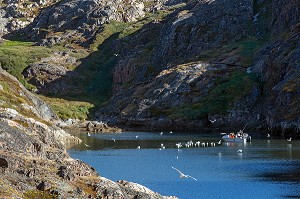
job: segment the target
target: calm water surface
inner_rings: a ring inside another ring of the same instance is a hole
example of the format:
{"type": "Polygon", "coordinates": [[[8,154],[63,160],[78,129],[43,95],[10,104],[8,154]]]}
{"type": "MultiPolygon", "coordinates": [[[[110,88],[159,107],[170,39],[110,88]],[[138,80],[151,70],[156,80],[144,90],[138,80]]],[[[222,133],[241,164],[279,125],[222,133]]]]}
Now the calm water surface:
{"type": "Polygon", "coordinates": [[[73,158],[80,159],[94,167],[98,171],[101,176],[111,179],[115,181],[123,179],[144,185],[151,189],[164,195],[173,195],[183,199],[201,198],[210,199],[221,198],[219,199],[266,198],[274,199],[285,198],[300,198],[300,141],[287,142],[286,140],[281,140],[261,138],[254,135],[251,143],[223,143],[214,147],[182,148],[178,151],[175,144],[179,142],[185,143],[190,140],[197,141],[204,141],[209,143],[219,141],[221,136],[218,133],[209,135],[169,133],[165,132],[162,136],[158,133],[136,132],[126,132],[119,134],[103,134],[88,136],[82,134],[83,143],[72,148],[69,152],[73,158]],[[191,179],[180,179],[178,173],[172,167],[172,166],[191,176],[195,177],[198,181],[191,179]],[[159,149],[162,142],[166,149],[159,149]],[[243,153],[237,153],[237,149],[242,149],[243,153]],[[85,146],[87,143],[90,147],[85,146]],[[140,145],[140,149],[136,148],[140,145]]]}

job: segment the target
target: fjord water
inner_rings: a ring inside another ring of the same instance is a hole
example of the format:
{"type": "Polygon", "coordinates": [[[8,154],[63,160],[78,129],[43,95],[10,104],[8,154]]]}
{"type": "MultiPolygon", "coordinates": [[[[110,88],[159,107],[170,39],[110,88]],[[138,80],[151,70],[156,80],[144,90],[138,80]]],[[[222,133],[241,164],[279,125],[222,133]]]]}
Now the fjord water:
{"type": "Polygon", "coordinates": [[[208,199],[219,199],[266,198],[274,199],[285,198],[300,198],[299,170],[300,168],[300,142],[275,139],[268,139],[254,135],[251,143],[232,143],[224,142],[214,147],[194,147],[177,149],[175,144],[179,142],[184,143],[190,140],[210,143],[219,141],[221,136],[217,133],[213,134],[193,134],[165,133],[161,135],[158,133],[136,132],[127,132],[119,134],[100,134],[89,137],[85,135],[81,136],[83,143],[72,148],[69,152],[73,158],[79,159],[89,164],[95,168],[101,176],[108,178],[115,181],[123,179],[129,181],[141,184],[163,195],[173,195],[183,199],[199,199],[203,198],[208,199]],[[196,181],[190,178],[184,179],[179,179],[179,173],[171,167],[177,168],[183,172],[196,178],[196,181]],[[243,153],[237,153],[237,149],[242,149],[243,153]],[[166,149],[160,149],[162,143],[166,149]],[[140,145],[140,149],[136,148],[140,145]]]}

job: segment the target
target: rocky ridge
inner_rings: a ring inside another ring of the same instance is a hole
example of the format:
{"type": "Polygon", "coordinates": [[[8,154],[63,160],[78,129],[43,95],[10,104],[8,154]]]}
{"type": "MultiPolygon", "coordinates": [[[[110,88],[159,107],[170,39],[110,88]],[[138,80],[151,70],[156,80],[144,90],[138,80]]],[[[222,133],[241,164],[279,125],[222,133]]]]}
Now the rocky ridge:
{"type": "Polygon", "coordinates": [[[44,11],[27,27],[22,32],[27,34],[31,39],[36,40],[42,39],[41,45],[52,46],[58,43],[70,42],[81,45],[84,44],[90,44],[95,37],[96,34],[101,33],[104,24],[110,23],[111,21],[128,22],[135,21],[145,16],[146,12],[151,10],[160,8],[165,1],[158,1],[154,3],[153,1],[134,0],[126,1],[117,0],[109,1],[102,1],[94,0],[90,1],[68,0],[63,0],[57,4],[48,8],[44,11]]]}

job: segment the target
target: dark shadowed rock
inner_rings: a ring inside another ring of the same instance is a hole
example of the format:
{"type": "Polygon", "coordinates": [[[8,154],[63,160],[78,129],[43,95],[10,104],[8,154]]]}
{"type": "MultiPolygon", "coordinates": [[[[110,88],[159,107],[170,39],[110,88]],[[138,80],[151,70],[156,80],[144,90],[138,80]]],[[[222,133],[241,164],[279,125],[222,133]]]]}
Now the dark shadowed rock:
{"type": "Polygon", "coordinates": [[[66,167],[68,166],[60,166],[58,170],[59,170],[57,174],[58,174],[58,176],[64,179],[69,181],[73,181],[75,177],[75,176],[71,170],[66,167]]]}
{"type": "Polygon", "coordinates": [[[47,182],[46,181],[42,181],[41,183],[37,185],[37,189],[43,191],[51,189],[51,185],[47,182]]]}
{"type": "Polygon", "coordinates": [[[6,159],[2,158],[0,158],[0,167],[3,168],[8,168],[8,163],[6,159]]]}

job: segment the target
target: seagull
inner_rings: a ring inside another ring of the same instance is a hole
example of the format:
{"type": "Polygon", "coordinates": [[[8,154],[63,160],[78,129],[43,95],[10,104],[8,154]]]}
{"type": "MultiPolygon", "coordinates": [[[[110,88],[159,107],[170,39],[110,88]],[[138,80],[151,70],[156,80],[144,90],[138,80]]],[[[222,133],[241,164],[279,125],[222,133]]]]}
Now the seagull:
{"type": "Polygon", "coordinates": [[[138,146],[137,145],[137,149],[140,149],[142,147],[138,146]]]}
{"type": "Polygon", "coordinates": [[[179,177],[182,178],[191,178],[195,180],[196,182],[197,180],[197,179],[189,175],[187,175],[183,173],[179,170],[173,167],[171,167],[179,173],[179,177]]]}
{"type": "Polygon", "coordinates": [[[288,139],[286,140],[290,142],[292,139],[291,137],[288,139]]]}
{"type": "Polygon", "coordinates": [[[139,136],[137,135],[135,136],[136,140],[139,136]]]}
{"type": "Polygon", "coordinates": [[[163,133],[163,132],[161,132],[160,134],[162,137],[163,133]]]}
{"type": "Polygon", "coordinates": [[[170,131],[170,135],[171,134],[174,132],[170,131]]]}
{"type": "Polygon", "coordinates": [[[243,151],[244,150],[241,149],[237,150],[237,153],[242,153],[243,151]]]}
{"type": "Polygon", "coordinates": [[[91,147],[89,145],[84,143],[84,145],[87,147],[91,147]]]}
{"type": "Polygon", "coordinates": [[[117,141],[113,138],[112,137],[113,142],[115,142],[117,141]]]}
{"type": "Polygon", "coordinates": [[[219,140],[218,142],[219,146],[222,142],[222,140],[219,140]]]}
{"type": "Polygon", "coordinates": [[[91,135],[88,131],[87,136],[91,136],[91,135]]]}
{"type": "Polygon", "coordinates": [[[211,119],[208,120],[212,123],[216,122],[216,119],[211,120],[211,119]]]}
{"type": "Polygon", "coordinates": [[[267,134],[267,137],[270,138],[270,134],[267,134]]]}
{"type": "Polygon", "coordinates": [[[181,143],[176,143],[176,146],[178,149],[183,147],[181,143]]]}
{"type": "Polygon", "coordinates": [[[253,22],[257,22],[258,21],[258,17],[260,13],[258,13],[254,15],[253,18],[253,22]]]}

